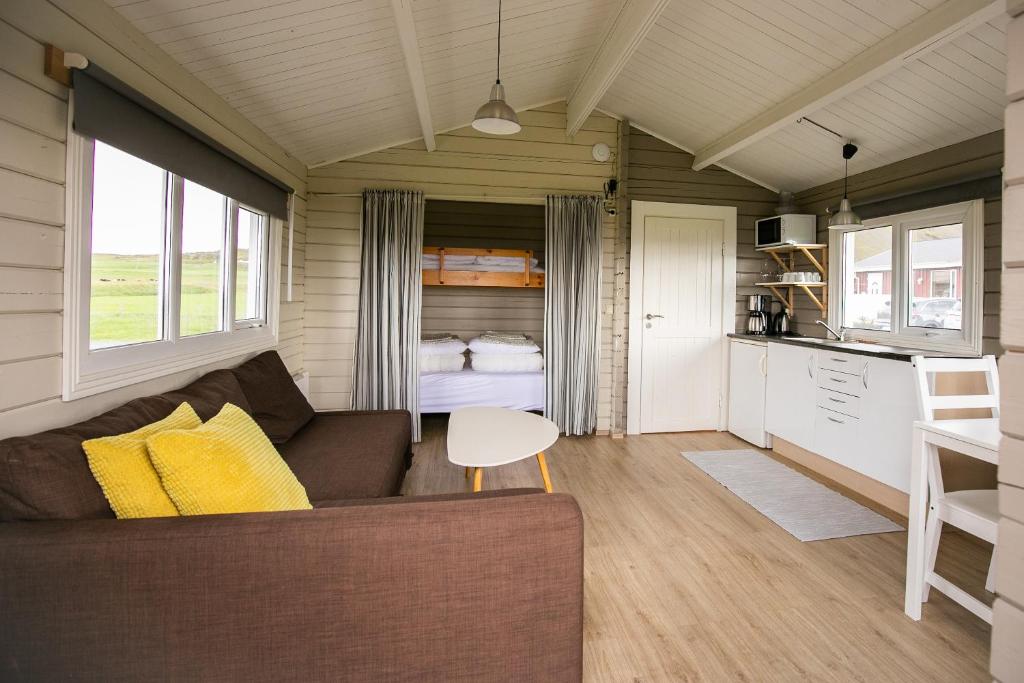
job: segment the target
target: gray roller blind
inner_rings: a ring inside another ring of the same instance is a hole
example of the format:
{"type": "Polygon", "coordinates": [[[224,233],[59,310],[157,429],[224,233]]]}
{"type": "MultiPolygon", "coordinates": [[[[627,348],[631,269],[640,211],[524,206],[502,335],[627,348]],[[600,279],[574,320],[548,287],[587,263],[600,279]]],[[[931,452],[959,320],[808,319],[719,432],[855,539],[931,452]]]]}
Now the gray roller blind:
{"type": "Polygon", "coordinates": [[[291,188],[270,176],[200,131],[91,63],[85,70],[73,69],[74,103],[73,128],[81,135],[99,140],[180,176],[282,219],[287,219],[287,201],[291,188]]]}

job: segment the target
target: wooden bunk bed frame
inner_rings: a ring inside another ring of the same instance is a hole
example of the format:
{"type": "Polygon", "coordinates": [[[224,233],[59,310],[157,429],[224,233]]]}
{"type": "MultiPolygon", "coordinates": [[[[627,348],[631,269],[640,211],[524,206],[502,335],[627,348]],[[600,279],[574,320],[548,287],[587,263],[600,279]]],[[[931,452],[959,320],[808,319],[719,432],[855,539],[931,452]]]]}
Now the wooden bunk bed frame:
{"type": "Polygon", "coordinates": [[[442,247],[423,247],[423,255],[438,255],[440,266],[436,269],[424,269],[422,273],[422,285],[427,286],[458,286],[526,288],[544,288],[545,273],[531,272],[532,250],[493,249],[442,247]],[[464,271],[445,268],[445,255],[451,256],[460,255],[514,257],[522,258],[524,265],[522,272],[498,272],[464,271]]]}

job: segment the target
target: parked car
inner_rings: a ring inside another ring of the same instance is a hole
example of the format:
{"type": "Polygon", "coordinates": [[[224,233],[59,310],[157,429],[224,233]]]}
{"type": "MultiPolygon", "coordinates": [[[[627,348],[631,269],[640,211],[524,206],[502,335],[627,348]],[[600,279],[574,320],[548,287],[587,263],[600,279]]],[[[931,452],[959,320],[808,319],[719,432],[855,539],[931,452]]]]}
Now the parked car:
{"type": "Polygon", "coordinates": [[[877,311],[873,325],[873,328],[877,330],[891,330],[891,301],[886,300],[879,310],[877,311]]]}
{"type": "Polygon", "coordinates": [[[944,319],[943,323],[943,327],[947,329],[953,329],[958,330],[962,329],[962,305],[961,301],[957,301],[949,310],[944,319]]]}
{"type": "Polygon", "coordinates": [[[914,327],[937,328],[943,327],[947,315],[958,300],[950,298],[939,298],[916,302],[912,307],[909,324],[914,327]]]}

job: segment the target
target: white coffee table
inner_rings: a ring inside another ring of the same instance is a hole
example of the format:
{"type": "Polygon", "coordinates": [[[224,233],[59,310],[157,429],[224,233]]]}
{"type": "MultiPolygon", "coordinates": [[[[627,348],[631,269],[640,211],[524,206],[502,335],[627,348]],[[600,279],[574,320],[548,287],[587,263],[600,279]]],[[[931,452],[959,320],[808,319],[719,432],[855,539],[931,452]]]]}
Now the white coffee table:
{"type": "Polygon", "coordinates": [[[547,449],[557,440],[559,433],[558,427],[548,419],[531,413],[503,408],[485,407],[471,407],[457,410],[451,413],[448,426],[447,447],[449,462],[465,467],[468,479],[471,467],[474,471],[473,492],[481,491],[484,468],[507,464],[535,456],[544,482],[544,488],[548,493],[553,492],[543,450],[547,449]]]}

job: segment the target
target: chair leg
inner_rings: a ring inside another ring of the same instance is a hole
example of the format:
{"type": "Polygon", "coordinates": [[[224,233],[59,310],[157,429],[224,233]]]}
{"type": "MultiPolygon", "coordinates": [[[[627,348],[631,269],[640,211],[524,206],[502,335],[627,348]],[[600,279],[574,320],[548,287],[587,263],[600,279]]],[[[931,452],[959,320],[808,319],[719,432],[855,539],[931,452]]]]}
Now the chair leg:
{"type": "Polygon", "coordinates": [[[995,593],[996,569],[996,561],[999,546],[997,544],[993,546],[993,550],[985,586],[986,592],[995,593]]]}
{"type": "Polygon", "coordinates": [[[935,508],[931,508],[928,513],[925,534],[925,556],[924,579],[922,586],[922,602],[927,602],[930,590],[930,585],[927,577],[934,572],[936,561],[938,548],[943,522],[939,519],[938,512],[935,508]]]}

